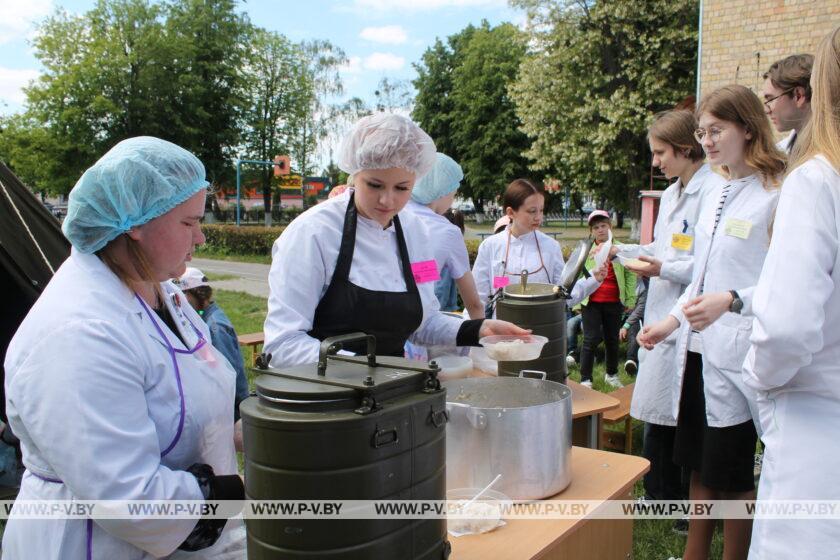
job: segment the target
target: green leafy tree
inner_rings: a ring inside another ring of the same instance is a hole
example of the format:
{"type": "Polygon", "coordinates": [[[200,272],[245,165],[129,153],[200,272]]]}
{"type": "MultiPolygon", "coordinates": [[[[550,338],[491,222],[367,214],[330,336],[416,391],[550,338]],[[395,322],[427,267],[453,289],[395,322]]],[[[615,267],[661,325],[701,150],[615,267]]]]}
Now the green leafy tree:
{"type": "Polygon", "coordinates": [[[383,77],[378,84],[377,88],[374,92],[377,102],[376,110],[380,112],[396,113],[402,111],[407,111],[410,107],[412,103],[412,98],[408,82],[403,80],[390,80],[386,77],[383,77]]]}
{"type": "MultiPolygon", "coordinates": [[[[244,69],[245,80],[248,85],[246,94],[248,107],[244,120],[245,127],[244,146],[248,158],[263,161],[273,160],[274,156],[289,153],[288,130],[283,126],[291,113],[300,105],[300,99],[310,94],[306,84],[289,78],[290,69],[301,63],[299,47],[280,34],[257,28],[252,31],[248,61],[244,69]]],[[[256,167],[251,174],[259,176],[265,209],[272,209],[280,203],[277,195],[272,205],[272,194],[275,190],[279,196],[279,189],[274,189],[274,167],[256,167]]],[[[265,212],[265,225],[271,225],[272,212],[265,212]]]]}
{"type": "Polygon", "coordinates": [[[523,154],[530,148],[530,141],[520,129],[521,123],[516,113],[514,104],[508,94],[508,88],[517,73],[520,62],[525,55],[525,37],[513,24],[502,24],[491,29],[484,21],[482,26],[474,31],[468,42],[463,46],[461,63],[453,70],[453,83],[452,138],[457,148],[465,178],[461,191],[462,196],[471,197],[478,211],[483,211],[483,203],[498,196],[510,181],[528,173],[528,161],[523,154]]]}
{"type": "Polygon", "coordinates": [[[40,23],[32,46],[45,71],[27,88],[26,115],[6,123],[0,142],[5,151],[0,156],[12,160],[15,171],[38,182],[31,187],[58,194],[67,192],[86,168],[117,142],[131,136],[150,135],[164,138],[195,152],[203,160],[212,181],[231,171],[230,158],[239,138],[243,88],[239,70],[249,24],[246,18],[236,13],[234,0],[175,0],[170,3],[153,3],[149,0],[98,0],[94,8],[80,16],[58,11],[40,23]],[[22,156],[20,147],[28,142],[49,147],[48,156],[39,163],[22,156]],[[52,171],[46,175],[38,166],[52,171]]]}
{"type": "Polygon", "coordinates": [[[315,170],[318,143],[327,135],[330,112],[327,99],[341,94],[344,90],[338,70],[347,60],[343,50],[325,40],[315,40],[301,43],[299,50],[299,62],[290,71],[290,79],[295,80],[306,94],[298,98],[295,108],[284,122],[286,128],[289,148],[294,167],[303,175],[312,174],[315,170]]]}
{"type": "Polygon", "coordinates": [[[512,24],[504,24],[491,28],[485,20],[480,27],[469,26],[460,32],[447,38],[446,44],[439,40],[423,54],[421,63],[417,64],[418,79],[414,81],[417,92],[413,116],[436,142],[437,149],[458,161],[464,170],[465,179],[460,190],[461,197],[472,198],[478,211],[483,211],[484,202],[498,196],[512,179],[527,174],[527,160],[523,154],[529,147],[529,140],[520,130],[521,124],[507,91],[526,52],[525,36],[512,24]]]}
{"type": "Polygon", "coordinates": [[[693,93],[696,63],[696,33],[698,4],[696,0],[616,0],[608,2],[589,0],[513,0],[512,4],[525,10],[529,19],[531,50],[521,66],[518,77],[511,90],[523,128],[533,142],[527,156],[532,160],[532,169],[543,171],[579,192],[590,192],[620,209],[634,208],[638,189],[644,184],[650,168],[645,130],[653,113],[672,107],[693,93]]]}
{"type": "Polygon", "coordinates": [[[456,67],[460,64],[463,46],[468,42],[475,30],[474,26],[470,25],[458,33],[447,38],[445,43],[439,39],[423,53],[420,63],[413,64],[419,77],[412,82],[417,92],[414,102],[412,116],[435,141],[437,150],[448,155],[457,161],[461,158],[453,136],[453,116],[454,106],[453,91],[454,87],[453,76],[456,67]]]}
{"type": "Polygon", "coordinates": [[[252,27],[246,16],[236,12],[236,0],[177,0],[169,4],[166,25],[167,39],[179,48],[182,57],[162,61],[175,70],[179,96],[171,103],[173,129],[172,134],[180,145],[192,150],[204,163],[210,180],[215,182],[230,178],[231,162],[240,139],[241,121],[246,104],[246,94],[243,67],[247,58],[246,44],[251,38],[252,27]]]}

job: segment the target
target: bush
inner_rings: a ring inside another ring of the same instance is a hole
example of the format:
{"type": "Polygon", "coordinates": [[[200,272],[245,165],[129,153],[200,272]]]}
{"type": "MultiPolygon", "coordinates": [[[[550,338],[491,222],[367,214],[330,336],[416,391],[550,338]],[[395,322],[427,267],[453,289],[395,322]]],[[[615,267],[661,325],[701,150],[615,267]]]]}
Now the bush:
{"type": "Polygon", "coordinates": [[[273,243],[285,228],[281,227],[243,226],[212,224],[202,224],[202,230],[206,238],[206,249],[224,254],[243,254],[270,255],[273,243]]]}
{"type": "MultiPolygon", "coordinates": [[[[478,250],[481,241],[477,239],[469,239],[465,241],[469,257],[470,265],[474,265],[478,250]]],[[[573,249],[576,245],[576,242],[575,245],[567,245],[561,244],[561,250],[565,261],[568,261],[569,258],[573,249]]]]}
{"type": "Polygon", "coordinates": [[[465,240],[466,247],[468,252],[469,260],[471,267],[474,263],[477,255],[479,244],[480,246],[480,240],[476,239],[465,240]]]}

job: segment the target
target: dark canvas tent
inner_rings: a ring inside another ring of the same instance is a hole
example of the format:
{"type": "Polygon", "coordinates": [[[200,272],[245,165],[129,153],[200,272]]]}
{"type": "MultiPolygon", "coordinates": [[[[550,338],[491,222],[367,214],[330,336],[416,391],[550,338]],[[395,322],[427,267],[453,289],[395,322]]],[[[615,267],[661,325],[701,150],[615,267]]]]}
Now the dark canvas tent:
{"type": "Polygon", "coordinates": [[[70,245],[62,233],[58,221],[4,164],[0,161],[0,297],[3,303],[0,318],[0,392],[2,407],[0,415],[5,423],[5,396],[2,382],[5,378],[2,363],[9,343],[17,328],[62,262],[70,255],[70,245]]]}

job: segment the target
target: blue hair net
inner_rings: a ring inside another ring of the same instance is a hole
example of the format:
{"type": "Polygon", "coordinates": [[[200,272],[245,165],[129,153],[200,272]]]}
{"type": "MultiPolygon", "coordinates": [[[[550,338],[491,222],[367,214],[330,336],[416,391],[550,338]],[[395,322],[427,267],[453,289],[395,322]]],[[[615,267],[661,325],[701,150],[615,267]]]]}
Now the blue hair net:
{"type": "Polygon", "coordinates": [[[437,152],[436,161],[431,171],[416,182],[412,190],[411,197],[414,201],[426,205],[457,190],[464,175],[460,165],[447,155],[437,152]]]}
{"type": "Polygon", "coordinates": [[[81,176],[69,195],[67,215],[62,226],[63,232],[75,248],[83,253],[94,253],[116,237],[165,213],[207,187],[209,183],[205,179],[205,168],[198,158],[186,150],[172,143],[153,137],[136,137],[119,142],[81,176]]]}

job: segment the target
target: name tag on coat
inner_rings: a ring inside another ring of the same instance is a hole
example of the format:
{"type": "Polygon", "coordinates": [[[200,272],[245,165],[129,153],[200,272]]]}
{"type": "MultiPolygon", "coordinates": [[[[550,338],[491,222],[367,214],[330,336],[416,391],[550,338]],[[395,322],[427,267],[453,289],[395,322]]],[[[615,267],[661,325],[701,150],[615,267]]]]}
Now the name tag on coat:
{"type": "Polygon", "coordinates": [[[751,230],[752,223],[746,220],[742,220],[734,218],[727,218],[725,225],[725,233],[726,235],[742,239],[748,239],[751,230]]]}
{"type": "Polygon", "coordinates": [[[693,237],[694,236],[680,233],[674,233],[672,236],[671,246],[676,249],[684,251],[690,251],[692,247],[693,243],[693,237]]]}
{"type": "Polygon", "coordinates": [[[493,289],[496,290],[506,287],[510,283],[510,279],[506,276],[493,276],[493,289]]]}
{"type": "Polygon", "coordinates": [[[429,260],[413,263],[411,263],[411,269],[416,283],[423,283],[440,280],[440,275],[437,266],[436,260],[429,260]]]}

